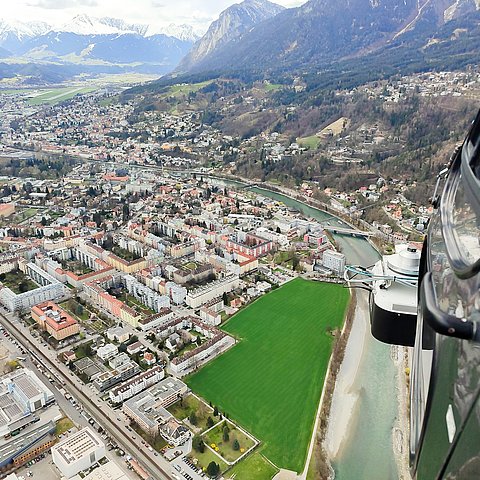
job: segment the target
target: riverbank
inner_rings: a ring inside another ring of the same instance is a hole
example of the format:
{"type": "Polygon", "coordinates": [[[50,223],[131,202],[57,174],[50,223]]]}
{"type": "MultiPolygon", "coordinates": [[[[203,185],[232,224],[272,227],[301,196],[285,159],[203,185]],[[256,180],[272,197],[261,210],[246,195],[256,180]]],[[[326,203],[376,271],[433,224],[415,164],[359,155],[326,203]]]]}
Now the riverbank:
{"type": "Polygon", "coordinates": [[[392,432],[393,448],[398,470],[399,480],[411,480],[409,468],[409,416],[408,411],[409,387],[408,383],[409,377],[409,356],[408,348],[399,346],[392,346],[392,358],[397,368],[397,380],[398,416],[392,432]]]}
{"type": "MultiPolygon", "coordinates": [[[[344,363],[340,368],[337,380],[340,386],[335,388],[332,400],[329,440],[331,448],[325,448],[327,456],[335,454],[331,462],[338,480],[350,480],[354,478],[368,478],[374,480],[397,479],[399,471],[392,445],[392,430],[396,421],[399,417],[398,406],[398,392],[396,388],[397,369],[391,359],[390,347],[375,340],[370,333],[368,298],[363,292],[359,291],[359,297],[363,297],[363,306],[358,311],[347,346],[344,363]]],[[[347,259],[347,263],[367,267],[379,260],[380,254],[371,243],[362,238],[335,234],[335,237],[347,259]]],[[[276,191],[250,186],[250,191],[281,202],[299,211],[307,218],[314,218],[321,223],[335,219],[335,213],[323,211],[296,198],[276,191]]],[[[226,178],[211,178],[212,182],[222,185],[242,188],[241,178],[232,182],[226,178]]],[[[309,471],[308,479],[328,478],[328,475],[320,475],[309,471]]],[[[312,458],[312,468],[316,468],[315,458],[315,452],[312,458]]]]}
{"type": "Polygon", "coordinates": [[[368,333],[368,311],[367,294],[362,291],[357,291],[357,304],[352,327],[347,344],[344,359],[338,373],[333,397],[324,445],[330,460],[334,460],[341,454],[341,450],[348,439],[348,427],[353,419],[360,393],[356,390],[355,382],[364,352],[366,337],[368,333]]]}

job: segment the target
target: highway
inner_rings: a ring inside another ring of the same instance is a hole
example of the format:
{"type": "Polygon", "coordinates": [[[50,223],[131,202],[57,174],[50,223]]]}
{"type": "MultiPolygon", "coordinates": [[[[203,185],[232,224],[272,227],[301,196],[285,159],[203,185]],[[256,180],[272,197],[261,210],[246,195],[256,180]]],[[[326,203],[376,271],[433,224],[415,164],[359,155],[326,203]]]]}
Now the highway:
{"type": "Polygon", "coordinates": [[[64,373],[60,367],[34,343],[29,334],[25,334],[20,330],[19,326],[14,324],[2,313],[0,313],[0,323],[11,336],[12,336],[28,351],[35,354],[56,379],[65,382],[64,387],[83,407],[94,419],[98,424],[102,426],[117,443],[134,458],[141,463],[142,467],[148,471],[152,479],[159,480],[169,480],[173,477],[166,471],[170,471],[171,466],[164,458],[159,455],[152,458],[149,451],[143,448],[138,437],[136,442],[131,436],[130,432],[124,431],[124,425],[110,418],[106,409],[110,409],[106,404],[103,408],[99,406],[71,380],[68,374],[64,373]]]}

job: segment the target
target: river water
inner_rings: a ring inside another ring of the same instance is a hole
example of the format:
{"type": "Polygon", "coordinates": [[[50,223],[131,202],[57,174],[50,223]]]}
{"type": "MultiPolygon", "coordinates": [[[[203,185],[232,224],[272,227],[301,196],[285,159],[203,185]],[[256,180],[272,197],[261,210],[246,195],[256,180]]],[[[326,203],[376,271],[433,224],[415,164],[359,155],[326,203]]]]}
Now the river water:
{"type": "MultiPolygon", "coordinates": [[[[341,450],[337,458],[333,459],[336,480],[394,480],[399,478],[392,445],[392,430],[398,411],[395,384],[396,369],[390,357],[390,347],[379,342],[368,334],[365,343],[353,387],[358,394],[358,400],[341,450]]],[[[379,254],[365,238],[334,234],[334,236],[346,257],[347,263],[368,266],[373,265],[379,258],[379,254]]],[[[254,187],[248,189],[259,195],[277,200],[299,211],[306,217],[313,218],[324,223],[328,222],[332,225],[346,226],[340,219],[281,194],[254,187]]],[[[242,187],[242,183],[219,180],[215,180],[216,185],[242,187]]]]}

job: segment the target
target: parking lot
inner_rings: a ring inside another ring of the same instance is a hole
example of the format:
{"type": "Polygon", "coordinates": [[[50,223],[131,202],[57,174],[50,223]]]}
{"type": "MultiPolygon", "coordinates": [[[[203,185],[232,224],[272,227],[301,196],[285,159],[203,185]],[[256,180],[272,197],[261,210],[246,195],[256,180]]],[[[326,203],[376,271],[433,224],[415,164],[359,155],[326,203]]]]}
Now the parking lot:
{"type": "Polygon", "coordinates": [[[180,456],[171,462],[172,469],[171,471],[173,477],[178,479],[195,480],[200,480],[204,478],[207,478],[200,468],[195,466],[187,457],[180,456]]]}
{"type": "Polygon", "coordinates": [[[18,477],[23,476],[27,479],[27,478],[31,478],[34,480],[42,480],[46,479],[51,480],[61,480],[61,474],[53,463],[52,461],[52,457],[50,453],[45,453],[45,458],[25,466],[19,469],[16,473],[18,477]]]}

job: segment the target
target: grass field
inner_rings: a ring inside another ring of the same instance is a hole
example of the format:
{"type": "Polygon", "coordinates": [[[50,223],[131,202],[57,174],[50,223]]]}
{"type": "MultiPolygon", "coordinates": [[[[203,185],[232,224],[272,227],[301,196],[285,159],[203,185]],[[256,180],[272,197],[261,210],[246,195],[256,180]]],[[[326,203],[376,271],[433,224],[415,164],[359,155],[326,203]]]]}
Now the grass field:
{"type": "Polygon", "coordinates": [[[271,480],[279,471],[271,465],[259,452],[255,452],[246,458],[233,467],[224,477],[228,479],[233,478],[236,480],[271,480]]]}
{"type": "Polygon", "coordinates": [[[82,94],[91,92],[95,90],[95,88],[83,87],[65,87],[61,88],[55,88],[51,90],[48,90],[43,93],[41,93],[28,99],[28,103],[32,105],[47,104],[53,104],[73,98],[76,94],[82,94]]]}
{"type": "Polygon", "coordinates": [[[277,466],[300,472],[303,468],[333,341],[330,331],[341,326],[349,296],[347,290],[340,286],[296,279],[264,296],[250,306],[240,312],[225,324],[224,330],[241,339],[236,346],[210,363],[186,381],[190,387],[219,408],[264,443],[263,454],[277,466]]]}
{"type": "Polygon", "coordinates": [[[189,84],[180,84],[174,85],[170,87],[168,93],[173,96],[183,95],[187,95],[192,92],[196,92],[202,88],[212,83],[212,79],[204,82],[189,84]]]}
{"type": "Polygon", "coordinates": [[[203,435],[204,442],[213,448],[218,447],[218,453],[228,462],[233,462],[239,458],[246,451],[252,448],[256,443],[233,424],[225,421],[224,422],[216,426],[203,435]],[[229,436],[228,440],[224,440],[223,435],[223,429],[228,425],[229,432],[229,436]],[[232,447],[235,440],[239,442],[240,447],[237,451],[232,447]]]}
{"type": "Polygon", "coordinates": [[[310,149],[313,150],[317,149],[320,143],[320,138],[315,135],[312,135],[312,136],[300,138],[297,138],[297,142],[299,145],[310,149]]]}

